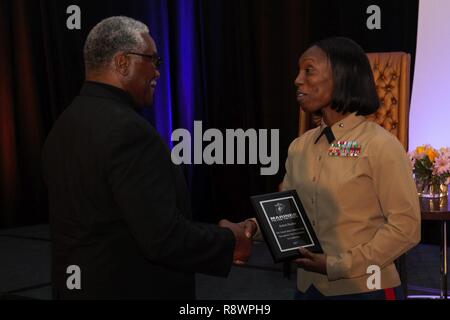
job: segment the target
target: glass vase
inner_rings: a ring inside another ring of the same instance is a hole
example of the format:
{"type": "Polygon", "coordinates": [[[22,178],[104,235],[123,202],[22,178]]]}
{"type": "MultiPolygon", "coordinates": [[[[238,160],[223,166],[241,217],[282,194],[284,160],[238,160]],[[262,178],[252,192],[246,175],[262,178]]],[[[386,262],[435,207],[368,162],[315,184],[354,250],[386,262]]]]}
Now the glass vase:
{"type": "Polygon", "coordinates": [[[445,197],[448,197],[448,185],[444,184],[436,183],[434,183],[429,180],[421,180],[417,179],[416,181],[416,185],[419,197],[425,198],[434,199],[445,197]]]}

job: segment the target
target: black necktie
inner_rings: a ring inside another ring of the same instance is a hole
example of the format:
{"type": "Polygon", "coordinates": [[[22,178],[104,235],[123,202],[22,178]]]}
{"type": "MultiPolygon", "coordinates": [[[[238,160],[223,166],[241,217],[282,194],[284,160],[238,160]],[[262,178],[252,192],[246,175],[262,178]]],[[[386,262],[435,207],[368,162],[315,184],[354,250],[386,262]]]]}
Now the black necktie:
{"type": "Polygon", "coordinates": [[[335,139],[335,137],[330,127],[326,126],[328,127],[325,127],[317,139],[316,138],[315,144],[317,144],[317,143],[322,136],[325,135],[329,144],[331,144],[335,139]]]}

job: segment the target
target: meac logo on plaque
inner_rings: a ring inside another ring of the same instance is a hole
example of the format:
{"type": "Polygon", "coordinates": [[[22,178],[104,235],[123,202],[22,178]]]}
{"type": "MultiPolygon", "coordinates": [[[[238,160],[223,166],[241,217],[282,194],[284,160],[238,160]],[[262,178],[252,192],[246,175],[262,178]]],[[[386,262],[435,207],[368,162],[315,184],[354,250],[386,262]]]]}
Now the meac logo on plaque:
{"type": "Polygon", "coordinates": [[[279,215],[283,214],[285,210],[286,207],[287,206],[281,203],[277,203],[273,206],[275,207],[275,212],[279,215]]]}

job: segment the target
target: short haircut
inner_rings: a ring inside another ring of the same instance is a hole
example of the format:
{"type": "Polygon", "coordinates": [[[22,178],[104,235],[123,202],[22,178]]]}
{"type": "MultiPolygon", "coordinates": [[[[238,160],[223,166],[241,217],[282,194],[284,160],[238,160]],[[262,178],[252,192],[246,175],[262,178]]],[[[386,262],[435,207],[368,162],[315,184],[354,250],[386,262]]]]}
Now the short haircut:
{"type": "Polygon", "coordinates": [[[378,109],[380,105],[379,98],[377,94],[372,71],[367,55],[357,43],[350,39],[342,37],[333,37],[318,41],[314,45],[322,49],[328,57],[331,63],[333,79],[333,89],[332,108],[342,114],[355,112],[359,115],[369,115],[375,113],[378,109]]]}
{"type": "Polygon", "coordinates": [[[143,50],[145,44],[141,33],[149,33],[148,27],[143,23],[128,17],[120,16],[114,16],[101,21],[91,30],[86,40],[84,47],[84,60],[87,71],[96,71],[105,67],[109,64],[116,53],[122,52],[143,50]]]}

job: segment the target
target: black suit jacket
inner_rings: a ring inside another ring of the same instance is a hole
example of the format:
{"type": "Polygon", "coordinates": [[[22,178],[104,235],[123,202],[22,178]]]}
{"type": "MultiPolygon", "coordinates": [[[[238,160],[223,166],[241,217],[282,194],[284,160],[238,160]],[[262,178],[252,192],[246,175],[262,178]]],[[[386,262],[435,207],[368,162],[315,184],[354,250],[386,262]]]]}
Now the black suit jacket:
{"type": "Polygon", "coordinates": [[[213,275],[226,276],[230,270],[235,240],[231,231],[216,226],[191,222],[189,195],[181,170],[172,164],[169,151],[153,127],[135,111],[135,107],[129,95],[117,88],[93,82],[86,82],[78,96],[56,122],[47,139],[43,151],[43,170],[49,193],[50,213],[50,222],[53,244],[53,283],[57,296],[64,299],[191,299],[195,297],[194,273],[199,272],[213,275]],[[65,284],[69,276],[66,272],[69,265],[75,265],[81,267],[81,290],[69,290],[65,284]]]}

